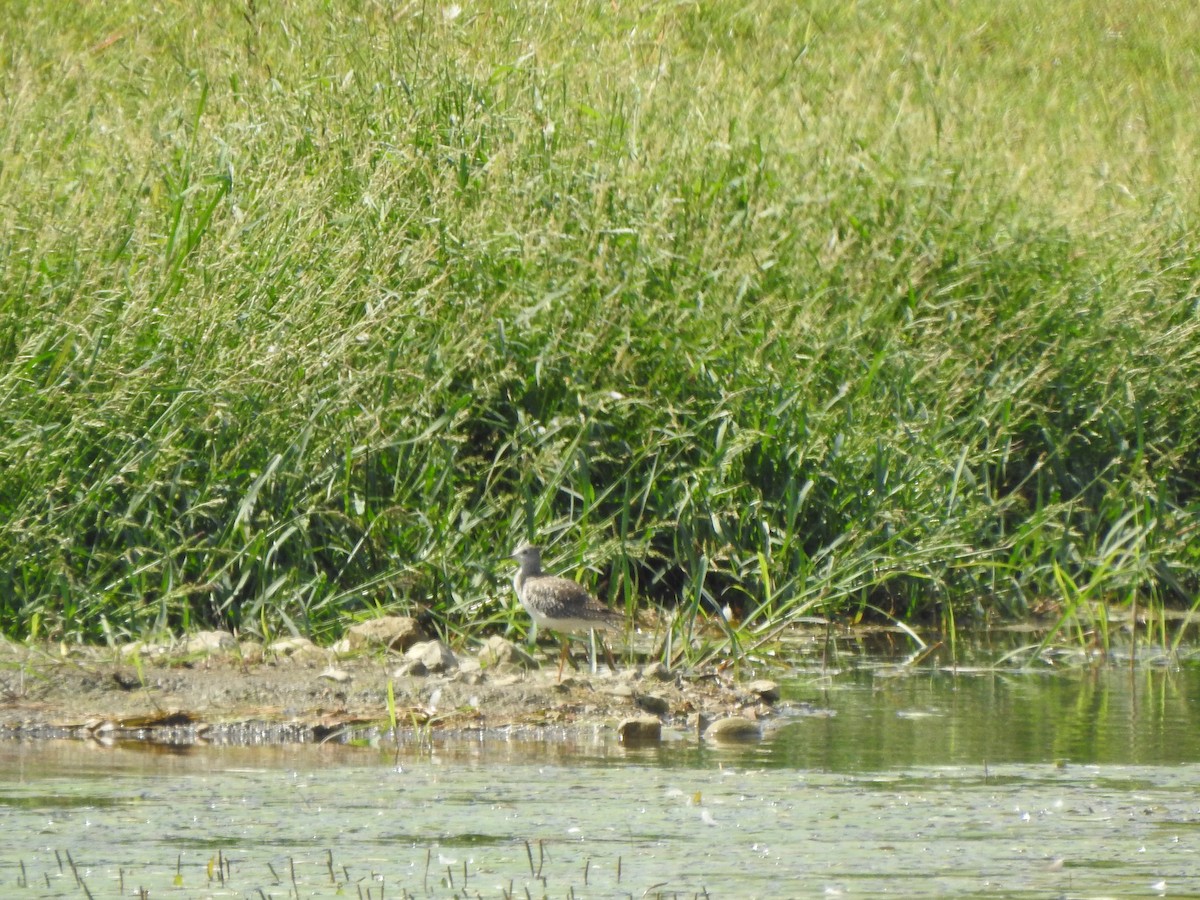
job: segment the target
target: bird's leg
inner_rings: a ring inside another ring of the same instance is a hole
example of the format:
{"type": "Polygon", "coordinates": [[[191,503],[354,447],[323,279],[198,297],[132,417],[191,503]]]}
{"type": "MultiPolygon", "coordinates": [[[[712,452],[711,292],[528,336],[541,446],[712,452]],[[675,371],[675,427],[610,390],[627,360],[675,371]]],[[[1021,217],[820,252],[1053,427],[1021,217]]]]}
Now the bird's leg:
{"type": "Polygon", "coordinates": [[[562,639],[562,647],[560,657],[560,664],[558,670],[557,681],[561,684],[563,670],[568,656],[568,647],[569,637],[564,635],[562,639]]]}
{"type": "Polygon", "coordinates": [[[610,648],[609,648],[602,635],[597,635],[597,639],[604,651],[606,658],[611,670],[614,675],[617,673],[617,666],[616,661],[610,648]]]}
{"type": "Polygon", "coordinates": [[[617,669],[616,661],[604,638],[603,633],[591,628],[589,631],[589,659],[592,675],[597,674],[597,655],[596,648],[597,642],[603,651],[612,673],[616,675],[617,669]]]}

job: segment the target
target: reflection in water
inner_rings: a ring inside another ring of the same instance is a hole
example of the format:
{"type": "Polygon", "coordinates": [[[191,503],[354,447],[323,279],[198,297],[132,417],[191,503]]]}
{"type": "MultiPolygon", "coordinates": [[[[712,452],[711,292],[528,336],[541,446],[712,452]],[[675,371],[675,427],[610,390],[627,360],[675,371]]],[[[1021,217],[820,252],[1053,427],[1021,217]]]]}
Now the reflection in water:
{"type": "Polygon", "coordinates": [[[828,771],[855,772],[913,766],[1059,762],[1169,765],[1200,760],[1200,670],[1102,668],[1071,671],[1012,674],[989,672],[962,674],[938,671],[898,676],[862,670],[847,673],[824,685],[821,679],[793,682],[787,696],[813,704],[824,715],[801,717],[780,729],[769,754],[771,764],[828,771]]]}

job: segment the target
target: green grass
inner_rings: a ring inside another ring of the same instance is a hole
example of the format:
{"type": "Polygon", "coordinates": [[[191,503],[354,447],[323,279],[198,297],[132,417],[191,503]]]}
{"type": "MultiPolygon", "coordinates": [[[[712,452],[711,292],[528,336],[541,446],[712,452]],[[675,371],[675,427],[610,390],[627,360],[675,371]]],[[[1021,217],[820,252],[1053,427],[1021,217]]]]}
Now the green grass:
{"type": "Polygon", "coordinates": [[[91,640],[218,623],[265,634],[293,630],[325,639],[376,611],[428,609],[449,634],[513,627],[506,554],[519,539],[538,536],[555,568],[579,574],[614,604],[679,606],[683,618],[730,603],[752,631],[799,616],[888,616],[955,624],[1025,614],[1036,600],[1195,605],[1200,565],[1200,241],[1197,236],[1200,11],[1191,3],[912,3],[517,3],[314,3],[133,4],[14,4],[0,31],[0,628],[11,635],[91,640]]]}

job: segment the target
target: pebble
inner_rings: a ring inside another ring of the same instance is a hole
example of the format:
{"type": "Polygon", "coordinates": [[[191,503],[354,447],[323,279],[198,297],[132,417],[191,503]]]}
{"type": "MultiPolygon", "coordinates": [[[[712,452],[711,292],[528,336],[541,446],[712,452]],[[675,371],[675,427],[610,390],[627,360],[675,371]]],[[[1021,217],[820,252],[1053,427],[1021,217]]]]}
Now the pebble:
{"type": "Polygon", "coordinates": [[[664,715],[668,713],[670,709],[669,701],[665,698],[658,695],[650,694],[634,695],[634,701],[636,705],[648,712],[658,715],[664,715]]]}
{"type": "Polygon", "coordinates": [[[441,641],[434,640],[414,644],[405,654],[404,659],[396,671],[396,675],[421,675],[444,672],[458,667],[457,659],[450,648],[441,641]]]}
{"type": "Polygon", "coordinates": [[[751,682],[745,686],[747,691],[758,696],[763,702],[772,703],[778,701],[780,697],[780,690],[779,686],[776,682],[766,679],[760,679],[751,682]]]}
{"type": "Polygon", "coordinates": [[[535,669],[539,666],[532,656],[510,641],[498,635],[493,635],[486,640],[478,655],[478,660],[484,668],[490,669],[505,667],[527,670],[535,669]]]}
{"type": "Polygon", "coordinates": [[[187,654],[198,653],[211,653],[235,648],[238,644],[232,634],[222,631],[201,631],[190,636],[184,641],[183,650],[187,654]]]}
{"type": "Polygon", "coordinates": [[[238,653],[243,663],[248,664],[254,664],[261,663],[264,658],[264,646],[259,642],[251,640],[242,640],[238,646],[238,653]]]}
{"type": "Polygon", "coordinates": [[[293,637],[275,641],[268,646],[267,651],[281,656],[294,657],[302,659],[323,657],[327,654],[308,639],[303,637],[293,637]]]}
{"type": "Polygon", "coordinates": [[[345,638],[351,651],[377,646],[399,651],[406,651],[422,640],[425,636],[416,620],[406,616],[384,616],[355,624],[347,630],[345,638]]]}
{"type": "Polygon", "coordinates": [[[672,680],[673,676],[668,666],[660,661],[655,661],[646,665],[642,670],[642,677],[645,679],[651,679],[661,681],[668,681],[672,680]]]}
{"type": "Polygon", "coordinates": [[[167,648],[161,645],[147,643],[140,641],[135,641],[125,645],[120,648],[120,654],[123,656],[137,656],[147,659],[153,660],[167,655],[167,648]]]}
{"type": "Polygon", "coordinates": [[[619,739],[623,744],[644,743],[658,743],[661,739],[661,721],[655,717],[635,717],[622,720],[618,726],[618,733],[619,739]]]}
{"type": "Polygon", "coordinates": [[[704,732],[704,739],[720,742],[756,740],[761,738],[761,728],[757,723],[743,716],[729,716],[712,722],[704,732]]]}

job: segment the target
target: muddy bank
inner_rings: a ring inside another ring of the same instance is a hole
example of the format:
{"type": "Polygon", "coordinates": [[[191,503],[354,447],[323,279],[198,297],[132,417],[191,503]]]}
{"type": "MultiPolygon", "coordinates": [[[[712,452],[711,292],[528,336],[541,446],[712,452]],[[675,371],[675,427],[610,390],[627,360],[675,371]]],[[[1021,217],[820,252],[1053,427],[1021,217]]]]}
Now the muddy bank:
{"type": "Polygon", "coordinates": [[[579,653],[579,669],[567,669],[560,684],[557,679],[557,654],[539,650],[534,658],[498,639],[467,652],[454,652],[432,641],[403,650],[379,647],[322,649],[300,639],[268,647],[236,642],[226,635],[170,644],[118,649],[0,644],[0,739],[63,738],[119,741],[258,743],[368,739],[391,730],[393,713],[399,730],[496,730],[514,727],[616,725],[632,717],[653,718],[668,726],[696,729],[707,721],[735,714],[758,723],[771,717],[778,696],[768,683],[740,683],[715,670],[696,673],[671,672],[660,664],[619,664],[616,674],[603,667],[593,675],[579,653]]]}

